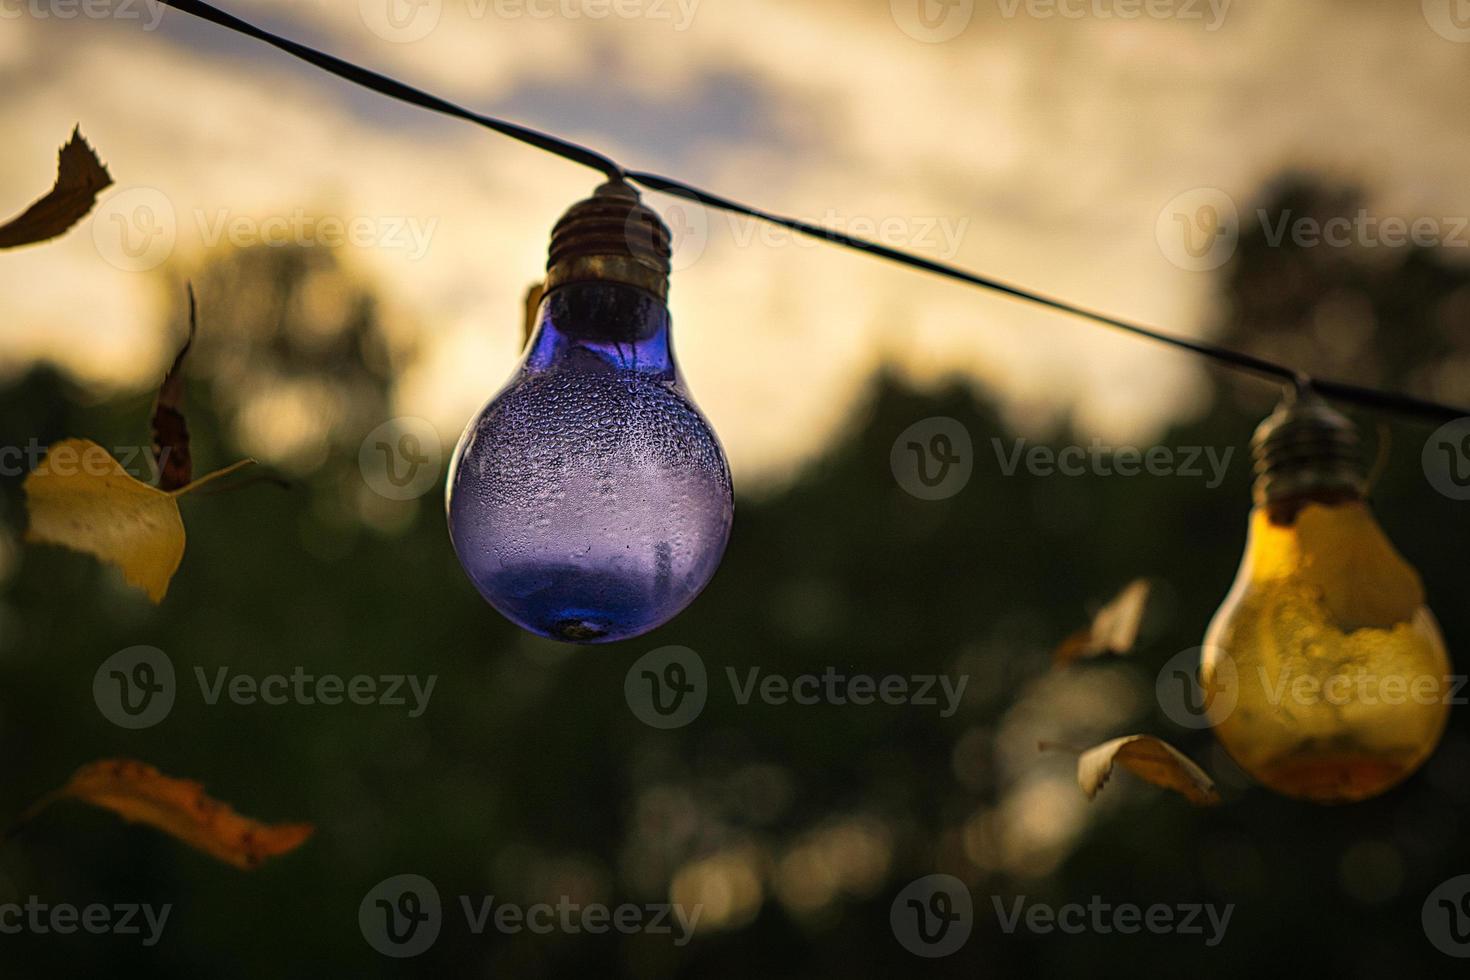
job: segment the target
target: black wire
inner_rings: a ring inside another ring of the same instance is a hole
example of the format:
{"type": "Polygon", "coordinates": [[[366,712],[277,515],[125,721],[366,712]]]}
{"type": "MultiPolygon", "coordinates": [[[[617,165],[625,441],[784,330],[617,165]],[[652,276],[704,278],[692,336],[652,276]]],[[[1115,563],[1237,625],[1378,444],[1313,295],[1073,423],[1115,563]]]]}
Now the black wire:
{"type": "Polygon", "coordinates": [[[629,172],[626,178],[644,186],[713,207],[772,223],[846,247],[895,261],[1059,311],[1084,318],[1140,336],[1196,352],[1243,370],[1290,382],[1298,381],[1300,374],[1294,370],[1257,357],[1207,343],[1166,333],[1122,320],[952,266],[830,229],[762,211],[690,186],[676,180],[642,172],[629,172]]]}
{"type": "Polygon", "coordinates": [[[748,206],[677,180],[646,172],[626,171],[606,155],[552,135],[474,112],[396,80],[264,30],[200,0],[158,0],[168,6],[261,41],[339,77],[389,97],[475,123],[532,146],[603,173],[608,179],[633,181],[646,188],[791,229],[814,238],[962,282],[1204,356],[1230,368],[1317,391],[1324,397],[1385,411],[1440,421],[1470,416],[1470,410],[1339,381],[1316,379],[1285,365],[1225,347],[1172,334],[1095,311],[953,266],[830,229],[748,206]]]}

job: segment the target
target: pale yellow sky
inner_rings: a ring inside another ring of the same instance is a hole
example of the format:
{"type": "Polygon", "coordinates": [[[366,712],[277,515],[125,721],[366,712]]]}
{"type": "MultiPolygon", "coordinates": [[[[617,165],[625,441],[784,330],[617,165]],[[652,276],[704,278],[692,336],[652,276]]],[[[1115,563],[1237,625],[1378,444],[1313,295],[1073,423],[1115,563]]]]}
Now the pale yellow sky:
{"type": "MultiPolygon", "coordinates": [[[[228,9],[465,103],[596,145],[630,166],[678,175],[750,203],[827,222],[1118,314],[1193,334],[1210,329],[1215,273],[1182,267],[1159,216],[1213,187],[1247,212],[1264,180],[1292,166],[1368,183],[1377,212],[1401,216],[1470,214],[1462,104],[1470,41],[1445,4],[1254,0],[1158,3],[1169,16],[1122,18],[1130,0],[813,2],[739,0],[253,0],[228,9]]],[[[78,122],[117,178],[94,215],[62,241],[9,253],[0,264],[0,366],[51,356],[96,383],[141,389],[154,381],[169,353],[160,322],[174,288],[152,260],[193,261],[233,240],[292,236],[295,215],[340,218],[343,258],[378,284],[394,329],[419,333],[424,356],[400,381],[397,411],[432,419],[448,443],[515,365],[522,292],[540,274],[550,223],[596,184],[596,175],[470,126],[385,103],[238,37],[135,0],[109,17],[58,17],[58,0],[0,3],[0,118],[8,151],[0,159],[0,212],[17,212],[51,181],[57,145],[78,122]],[[139,254],[119,250],[127,227],[139,254]]],[[[686,206],[671,300],[681,360],[693,391],[725,441],[738,479],[783,473],[837,430],[863,378],[886,357],[924,381],[959,372],[995,389],[1019,424],[1040,426],[1063,410],[1107,440],[1143,440],[1163,417],[1200,410],[1194,361],[995,297],[686,206]]]]}

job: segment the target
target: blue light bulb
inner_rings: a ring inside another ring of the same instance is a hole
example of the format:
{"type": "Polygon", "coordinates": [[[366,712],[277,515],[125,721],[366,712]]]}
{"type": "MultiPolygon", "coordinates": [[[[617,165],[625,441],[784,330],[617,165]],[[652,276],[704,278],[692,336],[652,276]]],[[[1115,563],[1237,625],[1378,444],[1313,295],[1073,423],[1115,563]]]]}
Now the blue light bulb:
{"type": "Polygon", "coordinates": [[[514,377],[467,426],[451,461],[447,499],[449,530],[458,559],[482,595],[505,616],[529,632],[566,642],[599,643],[636,637],[668,621],[688,606],[713,576],[725,549],[733,518],[733,490],[726,460],[715,434],[688,394],[673,356],[666,296],[669,248],[668,230],[625,183],[610,183],[569,211],[553,233],[546,289],[525,358],[514,377]]]}

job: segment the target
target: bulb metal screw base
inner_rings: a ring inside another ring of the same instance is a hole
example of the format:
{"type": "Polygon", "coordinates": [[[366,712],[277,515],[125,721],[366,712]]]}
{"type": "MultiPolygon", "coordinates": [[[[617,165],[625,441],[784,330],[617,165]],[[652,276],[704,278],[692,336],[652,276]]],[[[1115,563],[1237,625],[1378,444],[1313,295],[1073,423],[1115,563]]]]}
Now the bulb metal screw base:
{"type": "Polygon", "coordinates": [[[570,207],[553,229],[549,251],[545,290],[548,294],[560,286],[577,282],[614,282],[642,288],[664,301],[667,297],[672,248],[670,231],[658,214],[642,203],[637,191],[624,181],[608,181],[586,199],[570,207]]]}
{"type": "Polygon", "coordinates": [[[1326,501],[1360,499],[1366,491],[1366,479],[1362,468],[1360,438],[1356,425],[1310,390],[1297,389],[1257,428],[1252,443],[1255,477],[1253,491],[1256,505],[1274,506],[1311,500],[1326,501]]]}

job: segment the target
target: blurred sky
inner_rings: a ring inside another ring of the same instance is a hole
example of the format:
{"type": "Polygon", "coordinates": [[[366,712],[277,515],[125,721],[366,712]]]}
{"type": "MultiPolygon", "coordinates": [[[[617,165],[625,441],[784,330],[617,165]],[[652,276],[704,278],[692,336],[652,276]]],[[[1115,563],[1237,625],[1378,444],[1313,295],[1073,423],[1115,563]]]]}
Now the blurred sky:
{"type": "MultiPolygon", "coordinates": [[[[1470,215],[1462,86],[1446,85],[1470,64],[1470,17],[1454,20],[1457,0],[1215,0],[1153,0],[1159,15],[1124,19],[1130,0],[733,0],[234,0],[227,9],[465,104],[595,145],[629,166],[672,174],[763,207],[824,221],[1120,315],[1200,334],[1224,315],[1213,303],[1217,272],[1188,268],[1156,226],[1217,187],[1247,215],[1268,178],[1294,167],[1365,185],[1374,213],[1408,217],[1470,215]]],[[[17,213],[53,180],[56,148],[77,122],[116,177],[94,216],[61,241],[8,253],[0,261],[0,371],[53,357],[96,385],[141,389],[156,382],[177,340],[161,328],[189,264],[265,235],[292,237],[296,217],[333,216],[363,236],[339,252],[382,293],[391,329],[419,338],[422,356],[400,381],[397,411],[431,418],[449,443],[516,363],[522,293],[542,272],[550,224],[598,182],[595,174],[463,123],[394,104],[321,74],[261,45],[141,0],[83,10],[62,0],[0,0],[1,213],[17,213]]],[[[671,300],[681,361],[693,391],[723,437],[739,479],[779,475],[841,427],[864,377],[886,359],[922,380],[961,371],[994,389],[1018,426],[1039,428],[1071,408],[1082,426],[1109,440],[1143,440],[1166,418],[1201,411],[1198,364],[1187,357],[869,259],[685,206],[669,216],[679,238],[671,300]]]]}

